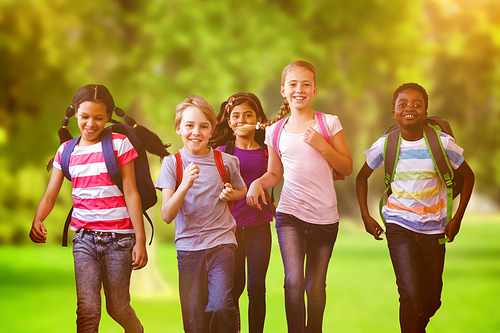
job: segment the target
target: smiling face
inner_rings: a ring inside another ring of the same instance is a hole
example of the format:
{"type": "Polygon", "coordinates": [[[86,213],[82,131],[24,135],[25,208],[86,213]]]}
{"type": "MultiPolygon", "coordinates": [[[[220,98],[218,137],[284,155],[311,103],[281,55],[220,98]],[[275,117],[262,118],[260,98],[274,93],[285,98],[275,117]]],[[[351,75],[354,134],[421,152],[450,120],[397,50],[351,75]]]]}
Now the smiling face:
{"type": "Polygon", "coordinates": [[[428,118],[424,98],[421,92],[413,89],[407,89],[400,92],[395,102],[394,109],[391,116],[396,119],[401,128],[409,131],[414,130],[421,129],[423,125],[423,121],[428,118]]]}
{"type": "Polygon", "coordinates": [[[247,129],[244,127],[250,127],[247,125],[254,125],[258,122],[262,121],[261,117],[257,117],[255,112],[247,103],[243,103],[234,107],[228,119],[228,123],[230,127],[233,131],[235,136],[246,137],[253,138],[255,131],[255,126],[251,129],[247,129]],[[239,127],[243,130],[238,130],[239,127]]]}
{"type": "Polygon", "coordinates": [[[177,134],[181,136],[186,152],[193,155],[203,155],[208,154],[210,150],[207,146],[209,140],[212,133],[212,125],[205,115],[197,108],[193,106],[188,106],[183,112],[181,121],[179,125],[176,129],[177,134]]]}
{"type": "Polygon", "coordinates": [[[281,94],[288,100],[289,104],[292,109],[300,110],[310,108],[311,100],[317,95],[317,88],[314,82],[314,73],[304,68],[296,67],[287,72],[283,85],[281,87],[281,94]]]}
{"type": "Polygon", "coordinates": [[[92,145],[101,141],[101,134],[104,129],[109,118],[106,111],[107,109],[103,103],[91,101],[85,101],[79,105],[75,114],[78,122],[78,126],[82,134],[79,145],[84,146],[92,145]]]}

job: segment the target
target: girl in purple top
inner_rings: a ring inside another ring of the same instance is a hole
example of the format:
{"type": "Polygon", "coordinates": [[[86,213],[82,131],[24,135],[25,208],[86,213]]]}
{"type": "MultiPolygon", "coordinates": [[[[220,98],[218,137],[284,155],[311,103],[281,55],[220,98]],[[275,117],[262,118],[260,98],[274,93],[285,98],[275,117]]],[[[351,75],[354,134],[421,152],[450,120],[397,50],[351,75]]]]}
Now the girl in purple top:
{"type": "MultiPolygon", "coordinates": [[[[271,241],[270,223],[273,219],[273,207],[269,204],[261,210],[248,206],[245,198],[234,202],[233,215],[237,223],[236,234],[238,245],[235,255],[235,269],[234,286],[232,293],[236,308],[238,309],[239,299],[245,287],[245,257],[247,262],[247,286],[249,301],[248,317],[249,327],[249,332],[263,332],[266,309],[265,296],[265,279],[270,259],[271,241]]],[[[260,177],[267,171],[268,155],[264,143],[265,131],[258,128],[259,124],[267,120],[259,100],[253,93],[239,93],[233,95],[221,104],[220,112],[217,119],[217,124],[209,144],[214,147],[238,157],[240,161],[240,170],[247,187],[256,179],[260,177]]]]}

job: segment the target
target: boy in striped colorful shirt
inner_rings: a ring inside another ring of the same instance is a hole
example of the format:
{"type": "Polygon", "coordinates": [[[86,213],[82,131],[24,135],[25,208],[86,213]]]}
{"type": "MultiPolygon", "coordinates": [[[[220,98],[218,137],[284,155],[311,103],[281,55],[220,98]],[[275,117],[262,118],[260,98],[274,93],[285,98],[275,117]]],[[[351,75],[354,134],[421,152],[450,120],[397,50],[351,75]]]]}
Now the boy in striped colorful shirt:
{"type": "Polygon", "coordinates": [[[414,83],[408,83],[399,87],[394,93],[392,117],[398,121],[401,135],[400,153],[391,187],[392,192],[381,212],[386,222],[386,233],[382,228],[370,215],[367,202],[368,185],[367,180],[374,170],[384,165],[384,150],[385,136],[381,137],[365,152],[366,160],[356,179],[356,189],[362,217],[366,230],[379,241],[384,232],[387,236],[388,246],[400,296],[400,320],[401,332],[423,333],[428,322],[441,305],[442,275],[444,266],[445,246],[438,241],[446,236],[451,243],[459,230],[464,213],[471,195],[474,182],[474,174],[462,156],[463,149],[456,144],[454,138],[444,132],[438,132],[452,169],[464,176],[464,182],[457,211],[451,220],[447,222],[447,189],[445,184],[440,180],[423,135],[424,121],[427,117],[428,96],[424,88],[414,83]]]}

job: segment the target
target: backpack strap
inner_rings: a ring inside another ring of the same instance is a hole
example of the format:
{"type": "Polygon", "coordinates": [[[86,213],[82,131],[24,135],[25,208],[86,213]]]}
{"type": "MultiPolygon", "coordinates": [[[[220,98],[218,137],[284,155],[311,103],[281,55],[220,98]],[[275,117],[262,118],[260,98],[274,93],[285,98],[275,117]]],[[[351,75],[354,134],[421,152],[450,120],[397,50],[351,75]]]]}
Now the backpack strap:
{"type": "Polygon", "coordinates": [[[326,126],[325,114],[320,112],[315,112],[315,117],[316,123],[321,133],[329,145],[332,146],[332,142],[330,136],[330,134],[326,126]]]}
{"type": "MultiPolygon", "coordinates": [[[[70,157],[81,137],[79,137],[72,140],[65,146],[61,155],[61,168],[65,177],[70,181],[73,181],[69,172],[69,165],[70,157]]],[[[66,218],[63,229],[62,240],[62,246],[67,248],[67,242],[69,226],[70,226],[73,209],[72,206],[66,218]]]]}
{"type": "Polygon", "coordinates": [[[444,182],[447,188],[447,222],[451,221],[452,215],[453,187],[454,172],[449,162],[449,160],[446,154],[437,130],[430,126],[424,126],[424,137],[436,170],[440,179],[444,182]]]}
{"type": "Polygon", "coordinates": [[[228,174],[226,169],[223,163],[222,153],[221,151],[217,149],[213,149],[214,157],[216,166],[224,184],[228,182],[228,174]]]}
{"type": "MultiPolygon", "coordinates": [[[[214,157],[216,166],[224,184],[228,181],[228,174],[223,163],[222,155],[221,151],[217,149],[213,149],[214,157]]],[[[176,188],[179,186],[182,181],[183,174],[183,170],[182,159],[180,152],[178,152],[173,156],[175,156],[177,164],[176,171],[176,188]]]]}
{"type": "Polygon", "coordinates": [[[234,154],[235,141],[227,141],[225,145],[225,150],[224,152],[231,155],[235,155],[234,154]]]}
{"type": "Polygon", "coordinates": [[[101,135],[101,139],[102,151],[105,163],[109,176],[113,183],[114,182],[123,193],[123,187],[121,173],[114,151],[112,143],[112,131],[109,127],[104,129],[101,135]]]}
{"type": "Polygon", "coordinates": [[[399,129],[391,131],[386,134],[384,149],[384,154],[383,154],[385,170],[385,174],[384,178],[385,188],[384,192],[379,202],[379,213],[385,225],[386,221],[383,216],[382,211],[385,196],[389,197],[391,190],[391,184],[394,178],[396,171],[397,162],[399,158],[400,149],[401,141],[401,135],[399,129]]]}
{"type": "Polygon", "coordinates": [[[273,146],[276,152],[281,159],[281,154],[279,150],[279,142],[284,125],[288,119],[289,118],[285,118],[278,121],[273,134],[273,138],[272,143],[273,141],[273,146]]]}
{"type": "MultiPolygon", "coordinates": [[[[214,157],[216,166],[224,184],[228,181],[228,174],[223,163],[222,152],[217,149],[213,149],[214,157]]],[[[176,190],[182,181],[183,173],[183,169],[182,160],[180,152],[178,152],[174,155],[177,163],[176,170],[176,190]]],[[[227,203],[232,215],[233,205],[233,201],[227,203]]]]}
{"type": "Polygon", "coordinates": [[[178,152],[174,155],[176,159],[176,189],[179,187],[182,181],[183,175],[183,169],[182,160],[180,152],[178,152]]]}
{"type": "MultiPolygon", "coordinates": [[[[222,153],[221,151],[217,149],[213,149],[214,156],[216,165],[220,175],[224,184],[228,182],[229,180],[228,174],[226,169],[223,163],[222,153]]],[[[232,200],[227,203],[232,216],[233,210],[233,208],[234,204],[232,200]]]]}
{"type": "Polygon", "coordinates": [[[70,181],[72,181],[71,176],[69,170],[69,163],[71,155],[74,150],[75,146],[79,143],[80,137],[77,138],[73,139],[64,147],[64,148],[61,155],[61,161],[60,161],[63,174],[70,181]]]}
{"type": "MultiPolygon", "coordinates": [[[[322,135],[326,141],[330,146],[333,146],[333,144],[330,137],[330,133],[326,125],[325,114],[320,112],[315,112],[315,117],[316,123],[322,135]]],[[[334,172],[334,181],[339,180],[345,180],[345,176],[335,171],[334,172]]]]}
{"type": "Polygon", "coordinates": [[[68,232],[71,221],[72,214],[73,210],[73,207],[72,207],[69,212],[65,221],[64,227],[63,228],[62,241],[62,245],[63,247],[67,247],[68,240],[68,232]]]}

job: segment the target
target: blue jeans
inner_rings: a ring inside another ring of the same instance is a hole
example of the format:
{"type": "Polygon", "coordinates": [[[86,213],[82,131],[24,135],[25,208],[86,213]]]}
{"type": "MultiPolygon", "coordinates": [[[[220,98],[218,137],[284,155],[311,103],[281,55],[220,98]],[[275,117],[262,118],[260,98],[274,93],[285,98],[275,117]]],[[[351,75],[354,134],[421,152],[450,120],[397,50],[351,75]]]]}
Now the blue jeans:
{"type": "Polygon", "coordinates": [[[400,309],[399,313],[401,330],[402,333],[424,333],[426,325],[441,305],[442,277],[444,267],[445,245],[437,241],[445,236],[443,234],[427,235],[414,232],[393,223],[387,223],[386,228],[386,235],[391,258],[396,277],[399,295],[400,309]]]}
{"type": "Polygon", "coordinates": [[[266,302],[265,298],[266,288],[266,276],[270,260],[271,246],[271,237],[270,222],[255,226],[241,227],[236,228],[236,237],[238,244],[235,254],[235,268],[234,285],[232,294],[236,308],[238,309],[239,299],[245,287],[245,257],[248,270],[248,276],[247,289],[249,300],[248,315],[249,333],[263,332],[266,310],[266,302]]]}
{"type": "Polygon", "coordinates": [[[276,222],[277,234],[285,271],[285,306],[288,328],[288,332],[322,332],[323,315],[326,303],[326,278],[329,263],[338,232],[338,223],[323,225],[318,225],[305,222],[289,214],[277,213],[276,222]],[[307,326],[304,294],[304,289],[307,294],[307,326]],[[304,262],[306,258],[305,273],[304,275],[304,262]]]}
{"type": "Polygon", "coordinates": [[[103,287],[106,299],[106,308],[109,315],[124,328],[126,333],[136,333],[143,332],[143,328],[130,304],[130,295],[129,291],[132,268],[132,250],[135,244],[135,234],[100,233],[84,229],[79,229],[73,239],[73,252],[78,306],[77,311],[77,332],[98,332],[101,312],[101,286],[103,287]]]}
{"type": "Polygon", "coordinates": [[[237,332],[237,326],[236,311],[231,294],[233,286],[234,270],[234,253],[236,246],[232,244],[223,244],[210,249],[198,251],[177,251],[177,255],[179,275],[179,290],[184,330],[188,333],[207,333],[224,332],[233,333],[237,332]]]}

